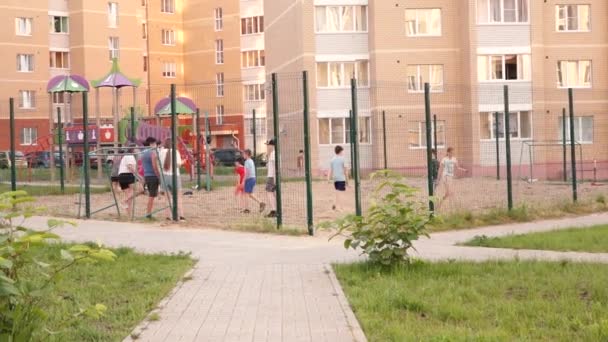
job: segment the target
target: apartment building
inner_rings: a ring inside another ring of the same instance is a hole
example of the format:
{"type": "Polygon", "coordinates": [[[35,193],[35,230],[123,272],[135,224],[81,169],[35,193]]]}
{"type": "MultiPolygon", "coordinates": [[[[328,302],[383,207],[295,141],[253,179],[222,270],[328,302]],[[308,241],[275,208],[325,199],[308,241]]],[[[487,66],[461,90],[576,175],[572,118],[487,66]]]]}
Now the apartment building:
{"type": "Polygon", "coordinates": [[[381,112],[385,113],[388,130],[388,167],[423,171],[426,142],[424,126],[424,82],[431,84],[432,114],[437,115],[437,127],[432,128],[441,156],[449,145],[455,147],[459,158],[474,175],[491,174],[496,164],[496,131],[499,136],[501,163],[504,163],[504,118],[493,113],[504,111],[503,86],[510,87],[510,131],[514,164],[545,163],[541,177],[557,177],[559,172],[562,109],[567,106],[567,87],[575,88],[576,114],[574,128],[576,141],[582,146],[582,158],[589,162],[596,160],[600,165],[608,160],[606,139],[608,102],[602,90],[607,88],[606,62],[608,37],[605,20],[608,4],[601,0],[578,1],[574,0],[402,0],[398,1],[356,0],[272,1],[265,2],[267,69],[270,74],[308,70],[310,74],[310,96],[313,121],[313,160],[321,170],[336,144],[348,145],[350,98],[349,79],[354,76],[358,82],[359,132],[362,168],[381,168],[384,164],[381,112]]]}
{"type": "MultiPolygon", "coordinates": [[[[0,126],[8,128],[8,97],[15,97],[17,110],[18,148],[25,149],[35,146],[38,140],[50,136],[50,130],[57,120],[56,111],[61,111],[65,123],[79,123],[82,116],[82,95],[57,94],[49,98],[45,90],[49,79],[57,75],[72,74],[83,75],[88,81],[99,80],[111,70],[113,57],[118,59],[122,73],[129,77],[140,81],[138,89],[123,88],[118,91],[108,88],[92,89],[89,95],[89,116],[93,123],[99,115],[99,125],[113,125],[116,111],[119,118],[126,116],[132,105],[138,114],[152,118],[155,103],[169,95],[169,84],[178,84],[178,96],[190,97],[199,105],[202,116],[209,114],[212,146],[219,147],[244,146],[252,143],[253,136],[249,129],[245,135],[244,123],[250,127],[253,108],[257,111],[259,140],[265,135],[265,109],[263,15],[262,0],[239,1],[179,0],[28,0],[24,1],[8,0],[0,4],[3,18],[0,43],[3,47],[0,57],[4,62],[0,67],[1,75],[0,89],[6,98],[0,101],[0,126]],[[118,101],[118,110],[114,109],[114,101],[118,101]]],[[[192,117],[181,117],[180,126],[192,126],[192,117]]],[[[4,135],[0,140],[0,148],[8,148],[8,136],[4,135]]],[[[160,124],[167,125],[169,120],[160,120],[160,124]]]]}

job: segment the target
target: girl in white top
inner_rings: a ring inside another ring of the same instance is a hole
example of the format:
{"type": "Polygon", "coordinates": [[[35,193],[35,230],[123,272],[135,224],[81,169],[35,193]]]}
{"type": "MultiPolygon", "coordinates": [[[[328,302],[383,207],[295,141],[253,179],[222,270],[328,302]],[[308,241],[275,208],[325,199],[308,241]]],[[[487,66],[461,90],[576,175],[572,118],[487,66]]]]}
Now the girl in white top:
{"type": "Polygon", "coordinates": [[[458,170],[465,172],[468,170],[460,167],[457,159],[453,156],[454,150],[451,146],[447,150],[447,155],[442,160],[440,164],[439,177],[439,181],[445,188],[445,193],[442,199],[442,203],[444,201],[452,195],[452,188],[453,180],[455,176],[455,171],[458,170]]]}
{"type": "Polygon", "coordinates": [[[165,191],[172,193],[172,191],[177,191],[178,199],[179,221],[185,221],[183,210],[183,203],[184,203],[181,192],[182,188],[180,173],[180,168],[183,163],[181,156],[178,150],[173,151],[171,139],[166,139],[159,154],[160,163],[163,176],[161,182],[165,191]],[[172,154],[174,151],[176,155],[176,172],[177,178],[176,189],[173,188],[172,158],[172,154]]]}
{"type": "MultiPolygon", "coordinates": [[[[126,194],[126,198],[124,201],[123,209],[124,207],[127,211],[127,215],[132,215],[131,207],[132,201],[134,197],[134,185],[136,181],[135,177],[137,166],[137,162],[133,154],[125,154],[120,160],[118,171],[118,179],[120,187],[126,194]]],[[[133,149],[132,146],[126,153],[133,153],[133,149]]]]}

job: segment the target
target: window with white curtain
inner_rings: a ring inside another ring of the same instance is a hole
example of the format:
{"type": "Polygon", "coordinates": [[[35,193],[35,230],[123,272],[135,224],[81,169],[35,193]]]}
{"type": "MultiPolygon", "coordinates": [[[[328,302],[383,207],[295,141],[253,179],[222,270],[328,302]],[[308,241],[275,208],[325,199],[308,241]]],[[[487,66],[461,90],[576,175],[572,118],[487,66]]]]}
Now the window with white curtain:
{"type": "Polygon", "coordinates": [[[490,24],[494,23],[498,24],[503,23],[525,23],[529,22],[529,0],[477,0],[477,22],[481,24],[490,24]]]}
{"type": "Polygon", "coordinates": [[[31,18],[19,17],[15,19],[16,33],[16,35],[21,36],[31,36],[32,34],[32,29],[33,19],[31,18]]]}
{"type": "Polygon", "coordinates": [[[162,39],[162,43],[163,45],[174,46],[175,44],[175,31],[171,29],[162,29],[161,33],[162,39]]]}
{"type": "Polygon", "coordinates": [[[265,85],[264,83],[261,83],[257,84],[247,84],[243,86],[243,90],[244,98],[245,101],[260,101],[265,100],[265,85]]]}
{"type": "Polygon", "coordinates": [[[265,66],[265,57],[264,50],[251,50],[249,51],[242,51],[241,55],[242,59],[242,68],[252,68],[265,66]]]}
{"type": "Polygon", "coordinates": [[[162,75],[165,78],[175,78],[176,76],[176,71],[177,67],[175,62],[163,62],[163,66],[162,75]]]}
{"type": "Polygon", "coordinates": [[[589,32],[591,29],[591,10],[590,5],[582,5],[572,4],[570,5],[556,5],[556,30],[560,32],[589,32]]]}
{"type": "Polygon", "coordinates": [[[223,97],[224,95],[224,73],[222,72],[216,74],[216,96],[219,97],[223,97]]]}
{"type": "Polygon", "coordinates": [[[69,33],[69,18],[66,16],[50,16],[49,18],[50,32],[53,33],[69,33]]]}
{"type": "Polygon", "coordinates": [[[17,71],[20,72],[33,72],[34,70],[34,55],[32,54],[17,54],[17,71]]]}
{"type": "Polygon", "coordinates": [[[345,32],[366,32],[368,29],[367,6],[317,6],[315,9],[316,33],[345,32]]]}
{"type": "MultiPolygon", "coordinates": [[[[580,116],[578,117],[574,117],[574,132],[575,142],[585,144],[592,144],[594,140],[594,116],[580,116]]],[[[558,140],[563,142],[563,122],[561,118],[559,118],[558,123],[558,140]]],[[[568,119],[566,121],[566,141],[569,142],[571,141],[570,136],[570,123],[568,119]]]]}
{"type": "Polygon", "coordinates": [[[218,105],[216,105],[216,124],[219,125],[223,125],[224,123],[224,118],[225,114],[224,109],[225,111],[223,103],[218,105]]]}
{"type": "MultiPolygon", "coordinates": [[[[408,134],[409,148],[412,149],[426,148],[427,143],[426,132],[426,123],[423,121],[413,121],[409,123],[408,134]]],[[[437,136],[437,148],[445,148],[446,144],[445,141],[445,121],[437,121],[437,128],[433,122],[431,125],[431,145],[434,149],[435,145],[435,136],[437,136]]]]}
{"type": "Polygon", "coordinates": [[[569,61],[558,61],[557,71],[558,85],[559,88],[592,88],[592,66],[590,60],[571,60],[569,61]]]}
{"type": "Polygon", "coordinates": [[[108,5],[108,26],[111,28],[116,28],[118,25],[119,16],[118,11],[118,3],[114,2],[109,2],[108,5]]]}
{"type": "Polygon", "coordinates": [[[406,19],[407,35],[411,37],[422,36],[442,36],[441,9],[406,9],[406,19]]]}
{"type": "Polygon", "coordinates": [[[111,60],[115,58],[119,59],[120,55],[120,50],[119,37],[110,37],[108,38],[109,52],[109,59],[111,60]]]}
{"type": "Polygon", "coordinates": [[[31,109],[35,108],[35,97],[36,92],[32,90],[20,90],[19,93],[19,108],[26,109],[31,109]]]}
{"type": "Polygon", "coordinates": [[[527,54],[522,54],[520,55],[482,55],[478,56],[478,79],[480,82],[489,81],[504,81],[527,80],[531,80],[531,57],[527,54]]]}
{"type": "MultiPolygon", "coordinates": [[[[481,140],[492,140],[496,139],[496,133],[498,133],[498,139],[505,139],[505,117],[502,111],[497,115],[494,113],[482,112],[480,115],[480,136],[481,140]]],[[[528,111],[522,111],[520,112],[510,112],[509,119],[510,137],[514,139],[532,139],[532,114],[528,111]]]]}
{"type": "Polygon", "coordinates": [[[161,12],[164,13],[171,14],[175,13],[175,0],[161,0],[161,12]]]}
{"type": "Polygon", "coordinates": [[[264,21],[263,16],[255,16],[253,17],[241,18],[241,34],[244,35],[258,34],[264,32],[264,21]]]}
{"type": "Polygon", "coordinates": [[[408,90],[410,93],[419,92],[424,92],[424,84],[429,82],[431,91],[436,92],[443,92],[444,76],[443,65],[408,65],[407,70],[408,90]]]}
{"type": "Polygon", "coordinates": [[[37,128],[25,127],[21,129],[20,140],[20,145],[25,146],[32,145],[36,145],[37,143],[37,128]]]}
{"type": "Polygon", "coordinates": [[[224,49],[223,40],[221,39],[219,39],[215,41],[215,63],[218,64],[224,64],[224,49]]]}
{"type": "Polygon", "coordinates": [[[347,62],[317,62],[317,87],[334,88],[346,88],[350,87],[351,78],[356,77],[358,85],[364,87],[369,86],[369,64],[367,60],[361,60],[363,61],[347,62]]]}
{"type": "Polygon", "coordinates": [[[215,31],[222,31],[223,29],[223,11],[221,7],[214,9],[215,27],[215,31]]]}
{"type": "MultiPolygon", "coordinates": [[[[319,134],[318,136],[320,145],[325,145],[348,144],[351,142],[350,133],[351,135],[350,118],[318,118],[319,130],[319,134]]],[[[370,117],[359,117],[358,126],[358,134],[359,142],[363,144],[369,144],[371,141],[371,121],[370,117]]]]}

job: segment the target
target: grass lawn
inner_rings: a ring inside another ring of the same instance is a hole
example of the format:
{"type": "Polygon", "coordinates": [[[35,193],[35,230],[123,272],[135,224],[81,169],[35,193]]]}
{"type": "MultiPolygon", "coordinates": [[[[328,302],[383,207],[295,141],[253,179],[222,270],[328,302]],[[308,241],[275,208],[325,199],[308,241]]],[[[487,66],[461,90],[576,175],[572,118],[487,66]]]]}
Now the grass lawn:
{"type": "MultiPolygon", "coordinates": [[[[115,262],[85,263],[78,264],[64,273],[56,287],[52,289],[54,295],[69,299],[74,305],[62,301],[59,306],[50,306],[48,327],[52,330],[56,329],[58,323],[76,311],[78,307],[87,307],[100,302],[108,307],[106,316],[99,320],[86,318],[65,329],[45,341],[122,341],[169,292],[193,265],[193,261],[188,255],[144,255],[135,253],[128,248],[114,250],[118,257],[115,262]]],[[[60,250],[66,246],[52,245],[35,249],[36,255],[41,255],[40,260],[59,260],[60,250]]]]}
{"type": "Polygon", "coordinates": [[[359,321],[370,342],[377,341],[593,341],[608,341],[608,286],[608,265],[567,263],[525,262],[507,262],[467,263],[458,262],[432,263],[419,263],[388,270],[366,264],[336,265],[335,270],[359,321]]]}
{"type": "Polygon", "coordinates": [[[471,246],[519,249],[545,250],[560,251],[576,251],[585,252],[608,253],[608,225],[603,225],[587,228],[573,228],[564,230],[560,230],[519,235],[514,235],[497,238],[489,238],[484,236],[476,237],[464,245],[471,246]]]}
{"type": "MultiPolygon", "coordinates": [[[[76,186],[65,186],[63,195],[58,182],[57,185],[18,185],[16,190],[22,190],[26,191],[29,195],[34,196],[38,196],[71,195],[80,193],[80,187],[76,186]]],[[[105,193],[110,191],[109,187],[96,187],[92,186],[90,189],[92,194],[101,193],[105,193]]],[[[11,184],[0,184],[0,193],[11,191],[11,184]]]]}

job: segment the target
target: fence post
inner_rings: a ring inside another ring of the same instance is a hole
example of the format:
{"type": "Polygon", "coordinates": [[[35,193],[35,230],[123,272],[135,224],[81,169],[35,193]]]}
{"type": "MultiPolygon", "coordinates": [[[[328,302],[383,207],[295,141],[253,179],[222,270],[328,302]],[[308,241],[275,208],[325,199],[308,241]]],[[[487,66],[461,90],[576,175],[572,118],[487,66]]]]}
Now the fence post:
{"type": "Polygon", "coordinates": [[[9,114],[10,118],[9,122],[10,128],[9,137],[10,135],[10,157],[9,155],[10,163],[11,190],[16,192],[16,181],[15,148],[15,117],[14,102],[14,98],[9,98],[9,114]]]}
{"type": "Polygon", "coordinates": [[[433,132],[433,148],[436,152],[438,151],[438,147],[437,130],[437,115],[433,115],[433,128],[432,126],[433,132]]]}
{"type": "Polygon", "coordinates": [[[349,117],[350,129],[348,133],[349,134],[350,146],[350,157],[351,175],[353,178],[353,181],[355,176],[354,153],[354,131],[353,126],[354,128],[353,112],[351,109],[349,112],[349,117]]]}
{"type": "MultiPolygon", "coordinates": [[[[432,162],[432,144],[431,137],[432,131],[431,112],[430,89],[430,84],[426,82],[424,86],[425,98],[425,118],[426,140],[426,148],[427,170],[427,178],[428,192],[430,198],[434,196],[433,171],[432,162]]],[[[431,198],[429,201],[429,209],[432,215],[435,210],[434,202],[431,198]]]]}
{"type": "Polygon", "coordinates": [[[351,129],[353,133],[353,137],[352,141],[354,148],[352,154],[354,158],[353,164],[354,168],[355,198],[355,209],[357,217],[362,215],[361,201],[360,182],[359,148],[358,133],[358,111],[357,88],[357,81],[354,77],[351,80],[351,90],[352,112],[352,122],[351,129]]]}
{"type": "Polygon", "coordinates": [[[176,96],[176,85],[171,83],[171,91],[170,93],[171,103],[171,162],[172,180],[171,178],[172,186],[172,200],[173,204],[172,209],[172,221],[178,221],[178,196],[177,181],[178,183],[177,174],[177,143],[176,139],[177,127],[177,112],[176,105],[177,107],[176,96]]]}
{"type": "Polygon", "coordinates": [[[507,189],[508,209],[510,212],[513,208],[512,178],[511,161],[511,152],[510,129],[510,125],[509,102],[509,90],[508,85],[504,85],[504,105],[505,119],[504,117],[505,125],[505,135],[506,155],[507,189]]]}
{"type": "Polygon", "coordinates": [[[308,82],[308,72],[303,70],[303,99],[304,141],[305,170],[307,203],[307,222],[308,232],[310,236],[314,236],[313,215],[313,205],[312,182],[310,137],[309,116],[309,105],[308,82]]]}
{"type": "Polygon", "coordinates": [[[135,109],[134,107],[130,107],[130,115],[131,131],[130,129],[131,140],[132,142],[136,142],[136,120],[135,109]]]}
{"type": "Polygon", "coordinates": [[[566,115],[566,108],[562,108],[562,134],[563,156],[563,176],[564,182],[567,182],[567,146],[566,115]]]}
{"type": "Polygon", "coordinates": [[[500,174],[500,150],[499,129],[499,113],[495,111],[494,116],[495,135],[496,149],[496,167],[497,179],[499,182],[501,177],[500,174]]]}
{"type": "Polygon", "coordinates": [[[257,137],[256,116],[256,111],[254,108],[252,111],[252,119],[253,149],[253,154],[254,158],[253,158],[256,174],[257,176],[257,164],[258,166],[257,157],[257,137]]]}
{"type": "Polygon", "coordinates": [[[386,121],[386,117],[384,109],[382,112],[383,142],[383,147],[384,165],[384,169],[387,170],[388,169],[387,146],[387,138],[386,121]]]}
{"type": "Polygon", "coordinates": [[[278,87],[277,74],[273,73],[271,77],[272,82],[273,112],[273,128],[275,136],[275,172],[276,194],[277,229],[281,228],[283,223],[282,200],[281,186],[280,151],[280,140],[279,115],[278,92],[278,87]]]}
{"type": "Polygon", "coordinates": [[[83,164],[85,199],[85,218],[91,218],[91,210],[90,187],[90,171],[89,140],[88,131],[89,127],[88,120],[88,92],[82,92],[83,98],[83,150],[84,148],[83,157],[83,164]]]}
{"type": "Polygon", "coordinates": [[[200,191],[201,187],[201,145],[202,147],[200,136],[200,109],[198,108],[197,107],[195,115],[196,125],[195,123],[196,131],[196,139],[197,143],[196,156],[195,163],[196,161],[197,183],[197,190],[200,191]]]}
{"type": "MultiPolygon", "coordinates": [[[[57,111],[57,128],[58,140],[59,150],[60,184],[61,193],[63,194],[65,191],[65,181],[64,166],[63,143],[63,127],[61,114],[61,110],[58,106],[57,111]]],[[[55,159],[54,158],[54,152],[53,150],[51,158],[55,159]]]]}
{"type": "Polygon", "coordinates": [[[211,169],[212,165],[211,164],[210,151],[209,140],[210,136],[209,117],[209,113],[207,110],[205,113],[205,141],[204,139],[205,147],[205,161],[206,169],[205,167],[206,175],[206,191],[209,192],[211,191],[211,169]]]}
{"type": "Polygon", "coordinates": [[[578,201],[577,184],[576,153],[575,145],[576,145],[575,139],[574,122],[574,112],[573,93],[573,89],[569,87],[568,91],[569,111],[570,133],[571,160],[572,183],[573,199],[575,203],[578,201]]]}

